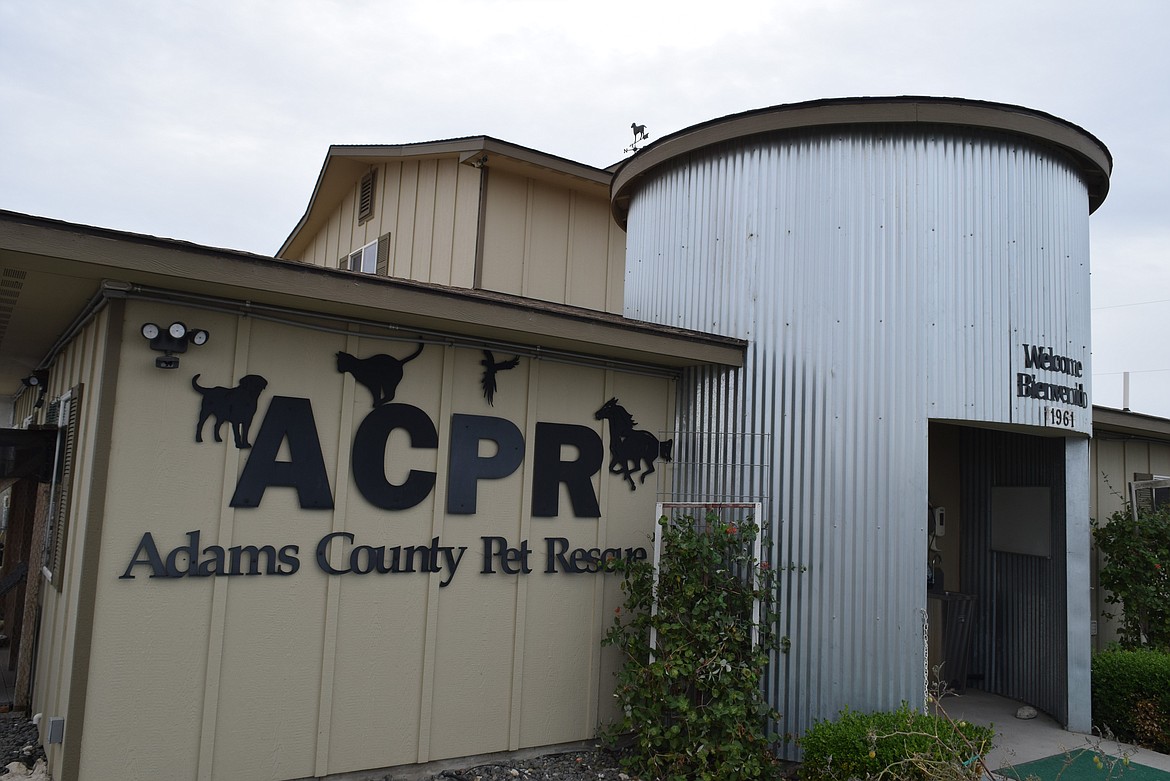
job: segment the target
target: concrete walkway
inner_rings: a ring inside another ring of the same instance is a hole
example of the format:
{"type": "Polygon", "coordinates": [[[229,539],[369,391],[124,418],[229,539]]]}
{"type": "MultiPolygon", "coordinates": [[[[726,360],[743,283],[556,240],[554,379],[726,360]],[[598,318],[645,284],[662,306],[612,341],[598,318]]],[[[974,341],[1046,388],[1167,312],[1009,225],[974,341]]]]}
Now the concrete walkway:
{"type": "Polygon", "coordinates": [[[993,727],[996,733],[995,749],[986,760],[987,768],[994,770],[1086,748],[1098,748],[1107,754],[1120,757],[1127,754],[1132,762],[1170,773],[1170,756],[1113,741],[1107,741],[1091,735],[1066,731],[1055,720],[1043,713],[1030,720],[1017,719],[1014,714],[1023,703],[969,688],[965,695],[947,695],[941,702],[942,709],[954,720],[964,720],[993,727]]]}

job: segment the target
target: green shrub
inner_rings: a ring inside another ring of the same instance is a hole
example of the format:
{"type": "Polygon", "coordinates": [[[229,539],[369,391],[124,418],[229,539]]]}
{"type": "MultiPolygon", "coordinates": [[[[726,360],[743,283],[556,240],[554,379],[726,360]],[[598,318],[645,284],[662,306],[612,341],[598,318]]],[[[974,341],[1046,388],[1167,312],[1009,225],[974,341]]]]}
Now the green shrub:
{"type": "Polygon", "coordinates": [[[1109,650],[1096,654],[1092,661],[1092,705],[1093,719],[1097,726],[1107,727],[1120,740],[1135,743],[1160,752],[1170,752],[1170,653],[1147,649],[1133,650],[1109,650]]]}
{"type": "Polygon", "coordinates": [[[987,754],[992,746],[993,731],[986,727],[911,711],[904,702],[899,710],[865,714],[845,709],[836,720],[818,722],[799,741],[805,756],[799,775],[808,781],[878,778],[924,781],[928,779],[979,779],[983,770],[978,758],[987,754]]]}
{"type": "Polygon", "coordinates": [[[1128,506],[1111,514],[1104,524],[1093,523],[1093,540],[1105,557],[1099,572],[1099,585],[1107,590],[1106,602],[1121,607],[1121,616],[1103,613],[1106,618],[1121,618],[1118,630],[1120,644],[1125,648],[1150,647],[1170,652],[1170,506],[1140,511],[1138,521],[1134,522],[1128,506]]]}
{"type": "Polygon", "coordinates": [[[626,656],[614,692],[624,716],[602,734],[613,742],[632,735],[632,744],[621,761],[628,772],[646,779],[707,779],[721,781],[771,777],[777,764],[772,748],[776,738],[767,730],[780,717],[764,700],[760,683],[769,652],[776,644],[768,609],[774,584],[774,572],[751,555],[758,528],[752,523],[725,523],[712,513],[701,523],[690,517],[669,521],[665,516],[659,520],[662,548],[657,587],[651,561],[613,560],[609,566],[623,575],[622,589],[627,596],[603,642],[620,648],[626,656]],[[761,621],[753,622],[753,607],[758,599],[762,607],[761,621]],[[650,629],[658,632],[651,662],[650,629]]]}

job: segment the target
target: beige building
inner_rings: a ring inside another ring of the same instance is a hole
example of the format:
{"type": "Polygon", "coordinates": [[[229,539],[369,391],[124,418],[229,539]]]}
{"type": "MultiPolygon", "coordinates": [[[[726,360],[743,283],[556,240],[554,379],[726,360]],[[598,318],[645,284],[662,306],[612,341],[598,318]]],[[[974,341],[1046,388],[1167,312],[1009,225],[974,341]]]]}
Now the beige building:
{"type": "Polygon", "coordinates": [[[28,564],[27,587],[9,593],[5,611],[21,661],[17,707],[38,711],[55,779],[290,779],[320,777],[590,738],[609,713],[615,657],[599,645],[621,599],[616,576],[596,571],[601,557],[645,557],[668,465],[618,456],[630,424],[664,442],[670,435],[677,370],[694,364],[738,365],[744,349],[739,341],[622,319],[623,236],[608,214],[608,173],[483,137],[431,145],[331,149],[306,215],[275,260],[7,213],[0,215],[0,264],[6,305],[0,378],[19,430],[61,424],[64,465],[50,485],[13,474],[6,569],[28,564]]]}
{"type": "MultiPolygon", "coordinates": [[[[1131,481],[1170,476],[1170,420],[1148,415],[1104,407],[1094,407],[1094,436],[1090,453],[1091,486],[1090,505],[1092,518],[1104,521],[1114,512],[1124,508],[1131,481]]],[[[1093,564],[1093,619],[1095,623],[1094,650],[1103,650],[1118,639],[1115,622],[1107,620],[1101,614],[1118,612],[1118,606],[1105,603],[1106,592],[1097,587],[1097,570],[1101,563],[1101,554],[1095,552],[1093,564]]]]}
{"type": "MultiPolygon", "coordinates": [[[[988,150],[1023,144],[1077,197],[1060,201],[1082,234],[1107,188],[1108,153],[1082,131],[1028,109],[945,99],[839,100],[763,110],[655,141],[612,192],[613,174],[483,136],[411,145],[331,147],[304,215],[273,259],[0,211],[0,392],[9,402],[4,481],[10,504],[0,585],[17,674],[16,707],[38,714],[54,779],[285,779],[379,777],[389,767],[588,739],[611,714],[614,655],[599,643],[622,599],[615,576],[597,571],[600,558],[648,556],[657,503],[711,477],[688,469],[713,464],[726,492],[776,502],[787,485],[804,491],[774,517],[773,561],[787,562],[781,621],[791,622],[792,652],[769,670],[768,693],[791,719],[830,715],[838,703],[893,707],[919,687],[923,651],[940,660],[941,593],[996,589],[978,568],[1005,560],[1039,571],[1055,559],[1088,564],[1083,506],[1099,517],[1113,507],[1100,479],[1170,471],[1170,423],[1112,410],[1088,410],[1087,379],[1073,399],[1022,395],[1019,377],[1031,371],[1053,395],[1088,368],[1087,295],[1066,305],[1087,338],[1074,349],[1005,351],[983,394],[959,414],[906,408],[874,418],[898,450],[844,445],[837,417],[818,411],[812,369],[855,354],[823,378],[824,395],[871,386],[853,376],[873,350],[853,335],[801,354],[801,341],[785,341],[772,379],[743,370],[762,355],[758,333],[738,339],[713,319],[693,330],[631,318],[664,281],[706,317],[704,276],[655,271],[654,241],[675,235],[648,229],[642,198],[668,161],[679,178],[718,150],[759,143],[762,128],[783,144],[831,126],[834,139],[897,121],[910,137],[938,131],[926,118],[989,137],[988,150]],[[1045,489],[1048,556],[995,547],[989,500],[1019,486],[1045,489]],[[702,463],[685,439],[730,431],[748,416],[747,388],[774,384],[812,395],[775,416],[774,430],[739,432],[734,453],[702,463]],[[921,455],[908,477],[833,482],[816,469],[840,462],[904,469],[910,447],[921,455]],[[627,257],[626,222],[641,225],[642,257],[627,257]],[[857,687],[836,673],[864,655],[857,687]],[[768,437],[798,443],[770,463],[768,437]],[[990,469],[1003,452],[1015,459],[1007,481],[990,469]],[[923,649],[923,616],[934,612],[935,639],[923,649]],[[881,656],[875,641],[910,653],[881,656]],[[626,447],[653,438],[653,454],[626,447]]],[[[808,227],[783,292],[797,316],[780,318],[818,344],[854,314],[834,295],[819,303],[799,274],[817,270],[818,231],[808,227]]],[[[1043,590],[1069,600],[1063,614],[1044,617],[1078,661],[1087,656],[1087,597],[1072,565],[1044,579],[1043,590]]],[[[680,218],[687,258],[718,278],[737,261],[741,245],[680,218]]],[[[915,399],[915,374],[890,361],[888,394],[858,393],[859,401],[915,399]]],[[[975,337],[924,366],[961,370],[985,352],[975,337]]],[[[1050,674],[1051,699],[1082,697],[1068,712],[1087,716],[1078,677],[1050,674]]],[[[872,198],[858,197],[840,223],[864,237],[872,198]]],[[[820,159],[812,146],[793,150],[781,174],[820,159]]],[[[786,311],[764,296],[761,322],[786,311]]],[[[908,253],[891,232],[887,245],[891,259],[908,253]]],[[[1032,667],[1013,658],[1012,677],[1028,678],[1032,667]]],[[[848,154],[824,163],[852,175],[848,154]]],[[[987,343],[1008,344],[989,320],[987,343]]],[[[859,405],[852,419],[869,422],[874,409],[859,405]]],[[[1001,156],[1011,183],[1017,154],[1001,156]]]]}
{"type": "Polygon", "coordinates": [[[277,255],[295,261],[441,285],[497,292],[617,314],[621,314],[626,236],[609,214],[610,173],[486,137],[400,146],[332,146],[306,212],[277,255]]]}

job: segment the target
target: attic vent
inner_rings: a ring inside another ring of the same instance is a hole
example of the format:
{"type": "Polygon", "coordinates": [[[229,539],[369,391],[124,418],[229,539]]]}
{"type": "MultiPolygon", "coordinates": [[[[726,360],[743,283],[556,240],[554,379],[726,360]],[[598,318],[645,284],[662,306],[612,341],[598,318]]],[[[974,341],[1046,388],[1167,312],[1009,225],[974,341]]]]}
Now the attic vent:
{"type": "Polygon", "coordinates": [[[23,286],[27,274],[24,270],[10,269],[4,269],[0,279],[0,341],[2,341],[5,335],[23,286]]]}
{"type": "Polygon", "coordinates": [[[361,179],[359,196],[358,211],[358,219],[359,225],[372,217],[374,208],[376,177],[376,169],[370,169],[361,179]]]}

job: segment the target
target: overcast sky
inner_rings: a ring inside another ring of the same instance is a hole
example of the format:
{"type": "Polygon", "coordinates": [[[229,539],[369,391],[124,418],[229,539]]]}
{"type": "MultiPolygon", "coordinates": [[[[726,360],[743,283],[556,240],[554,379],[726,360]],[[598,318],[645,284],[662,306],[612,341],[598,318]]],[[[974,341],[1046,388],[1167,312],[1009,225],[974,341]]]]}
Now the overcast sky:
{"type": "Polygon", "coordinates": [[[1108,200],[1092,217],[1094,403],[1121,407],[1122,371],[1131,371],[1131,409],[1170,418],[1170,44],[1170,3],[1165,0],[966,0],[783,0],[772,2],[481,0],[477,2],[342,0],[168,0],[0,0],[0,209],[272,255],[304,211],[329,143],[404,143],[485,134],[603,168],[623,158],[631,122],[645,123],[653,139],[702,121],[749,109],[826,97],[906,94],[952,96],[1025,105],[1069,120],[1100,138],[1114,154],[1115,168],[1108,200]]]}

